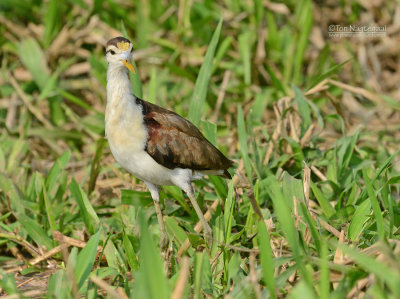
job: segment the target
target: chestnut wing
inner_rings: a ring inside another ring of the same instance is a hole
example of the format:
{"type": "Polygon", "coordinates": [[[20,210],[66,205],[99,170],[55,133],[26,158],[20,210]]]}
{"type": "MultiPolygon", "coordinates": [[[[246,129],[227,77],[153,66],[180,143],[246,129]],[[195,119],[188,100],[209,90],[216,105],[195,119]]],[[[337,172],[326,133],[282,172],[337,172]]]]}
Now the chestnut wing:
{"type": "Polygon", "coordinates": [[[147,153],[156,161],[162,165],[170,169],[177,168],[187,168],[195,170],[226,170],[234,163],[225,157],[218,149],[211,144],[193,124],[175,113],[144,101],[143,102],[144,121],[149,135],[146,146],[147,153]]]}

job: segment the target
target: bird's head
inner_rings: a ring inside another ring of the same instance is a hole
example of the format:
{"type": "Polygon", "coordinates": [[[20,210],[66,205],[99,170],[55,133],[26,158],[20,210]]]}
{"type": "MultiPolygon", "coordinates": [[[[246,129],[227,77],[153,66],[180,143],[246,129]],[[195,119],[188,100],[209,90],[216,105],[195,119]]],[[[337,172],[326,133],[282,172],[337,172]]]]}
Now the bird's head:
{"type": "Polygon", "coordinates": [[[134,73],[136,73],[134,68],[131,62],[132,57],[133,47],[132,43],[127,39],[123,37],[117,37],[108,41],[106,47],[106,58],[110,66],[118,66],[122,67],[125,66],[134,73]]]}

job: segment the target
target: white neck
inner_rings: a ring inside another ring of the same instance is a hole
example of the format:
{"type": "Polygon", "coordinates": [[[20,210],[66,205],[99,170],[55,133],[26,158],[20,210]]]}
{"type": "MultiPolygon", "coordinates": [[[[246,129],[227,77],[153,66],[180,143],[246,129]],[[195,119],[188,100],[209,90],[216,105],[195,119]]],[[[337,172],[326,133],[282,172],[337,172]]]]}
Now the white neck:
{"type": "Polygon", "coordinates": [[[116,65],[109,65],[107,72],[107,104],[118,104],[113,101],[119,101],[128,99],[134,96],[132,92],[131,85],[129,77],[127,68],[123,66],[116,65]]]}
{"type": "Polygon", "coordinates": [[[142,130],[144,130],[142,107],[136,103],[136,98],[132,92],[131,83],[128,75],[128,71],[124,66],[114,65],[109,65],[107,73],[107,103],[105,117],[106,135],[110,136],[110,130],[116,129],[118,130],[125,126],[142,127],[142,130]]]}

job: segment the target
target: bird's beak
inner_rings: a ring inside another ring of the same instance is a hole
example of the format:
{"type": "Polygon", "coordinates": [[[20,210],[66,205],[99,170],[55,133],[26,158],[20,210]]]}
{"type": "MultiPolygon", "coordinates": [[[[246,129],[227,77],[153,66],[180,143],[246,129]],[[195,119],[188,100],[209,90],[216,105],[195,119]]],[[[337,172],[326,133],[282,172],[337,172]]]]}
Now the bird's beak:
{"type": "Polygon", "coordinates": [[[136,74],[136,73],[135,69],[130,60],[122,60],[122,61],[127,68],[134,74],[136,74]]]}

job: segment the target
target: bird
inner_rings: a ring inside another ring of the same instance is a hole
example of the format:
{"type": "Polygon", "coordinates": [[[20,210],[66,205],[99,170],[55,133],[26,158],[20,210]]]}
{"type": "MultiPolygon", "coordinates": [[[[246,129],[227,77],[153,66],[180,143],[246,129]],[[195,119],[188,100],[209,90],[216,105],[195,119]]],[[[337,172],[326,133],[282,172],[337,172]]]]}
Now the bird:
{"type": "Polygon", "coordinates": [[[175,185],[186,193],[202,225],[206,244],[211,247],[212,241],[212,230],[204,217],[203,213],[196,200],[193,187],[192,181],[201,179],[204,175],[217,175],[229,179],[233,178],[227,170],[233,165],[233,161],[229,159],[207,140],[196,126],[176,113],[141,99],[133,93],[129,77],[129,71],[135,74],[135,69],[131,62],[133,50],[133,44],[126,38],[119,36],[109,40],[106,45],[106,59],[108,63],[107,76],[107,99],[105,115],[105,135],[108,141],[111,153],[120,166],[144,182],[149,190],[154,203],[160,231],[160,246],[164,248],[168,247],[169,240],[166,231],[160,204],[160,187],[168,185],[175,185]]]}

